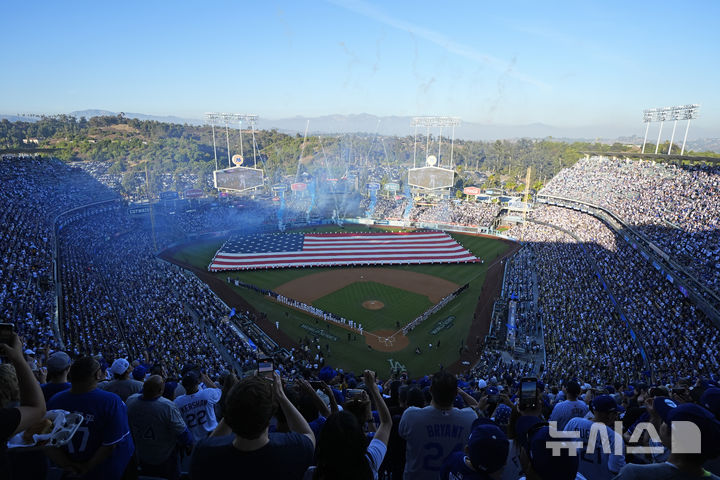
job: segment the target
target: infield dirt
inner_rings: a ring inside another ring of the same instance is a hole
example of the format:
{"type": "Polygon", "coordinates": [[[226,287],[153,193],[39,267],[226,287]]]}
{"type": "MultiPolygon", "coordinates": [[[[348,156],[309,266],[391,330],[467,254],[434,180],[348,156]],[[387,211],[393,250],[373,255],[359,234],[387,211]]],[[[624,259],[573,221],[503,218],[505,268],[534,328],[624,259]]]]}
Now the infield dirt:
{"type": "Polygon", "coordinates": [[[459,285],[444,279],[421,273],[385,268],[348,268],[315,273],[286,283],[275,288],[275,291],[287,297],[309,304],[355,282],[374,282],[405,290],[410,292],[427,296],[433,304],[438,303],[444,297],[458,289],[459,285]]]}

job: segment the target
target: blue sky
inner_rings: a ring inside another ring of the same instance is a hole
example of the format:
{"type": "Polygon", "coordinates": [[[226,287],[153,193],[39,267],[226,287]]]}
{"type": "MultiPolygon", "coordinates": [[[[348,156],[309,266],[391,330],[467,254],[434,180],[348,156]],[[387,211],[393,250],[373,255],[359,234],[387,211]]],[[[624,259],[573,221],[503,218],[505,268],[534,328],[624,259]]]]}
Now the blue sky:
{"type": "Polygon", "coordinates": [[[720,54],[720,1],[675,2],[447,2],[351,0],[264,2],[38,2],[9,0],[0,5],[5,47],[0,52],[0,113],[57,113],[90,108],[198,118],[206,111],[252,112],[267,118],[359,113],[382,115],[457,115],[467,121],[495,124],[526,124],[536,122],[564,126],[627,124],[630,134],[642,134],[642,109],[690,103],[702,104],[696,127],[720,134],[720,54]]]}

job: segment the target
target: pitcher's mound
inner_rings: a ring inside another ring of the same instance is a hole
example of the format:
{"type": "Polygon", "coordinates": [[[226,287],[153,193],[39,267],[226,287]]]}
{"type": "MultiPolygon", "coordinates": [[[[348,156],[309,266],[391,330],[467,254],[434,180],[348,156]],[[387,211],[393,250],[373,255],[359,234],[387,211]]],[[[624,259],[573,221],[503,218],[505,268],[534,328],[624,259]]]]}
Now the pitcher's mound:
{"type": "Polygon", "coordinates": [[[362,307],[369,310],[378,310],[384,308],[384,303],[380,301],[376,300],[367,300],[362,303],[362,307]]]}
{"type": "Polygon", "coordinates": [[[366,343],[376,350],[383,352],[393,352],[402,350],[408,346],[410,342],[408,337],[403,334],[402,331],[396,332],[392,330],[379,330],[371,332],[372,335],[365,335],[366,343]]]}

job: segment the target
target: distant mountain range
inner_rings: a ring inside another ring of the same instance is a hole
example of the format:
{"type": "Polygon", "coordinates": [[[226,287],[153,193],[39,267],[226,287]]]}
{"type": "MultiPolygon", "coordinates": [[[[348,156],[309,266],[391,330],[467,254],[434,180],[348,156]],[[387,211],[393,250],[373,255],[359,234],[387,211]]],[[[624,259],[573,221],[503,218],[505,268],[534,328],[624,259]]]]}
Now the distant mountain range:
{"type": "MultiPolygon", "coordinates": [[[[619,142],[638,144],[642,143],[642,137],[635,135],[627,136],[634,128],[620,125],[607,125],[563,127],[537,123],[522,125],[491,125],[463,121],[455,130],[455,138],[466,140],[485,140],[531,138],[552,138],[558,141],[597,141],[607,143],[619,142]]],[[[308,134],[334,134],[363,133],[390,136],[406,136],[414,134],[414,129],[411,125],[412,116],[380,116],[364,114],[330,115],[314,117],[295,116],[290,118],[272,119],[260,117],[257,124],[258,129],[274,129],[286,133],[303,133],[309,120],[308,134]]],[[[687,148],[698,151],[713,151],[720,152],[720,140],[717,129],[708,129],[692,125],[687,148]]],[[[160,122],[198,125],[203,123],[203,119],[152,115],[139,113],[123,112],[126,117],[160,122]]],[[[120,113],[98,109],[89,109],[68,113],[78,118],[111,115],[120,113]]],[[[13,115],[0,115],[0,119],[34,121],[37,116],[13,115]]],[[[443,136],[449,139],[451,134],[451,128],[443,128],[443,136]]],[[[663,135],[663,140],[669,139],[669,127],[665,132],[668,138],[663,135]]],[[[430,130],[435,136],[440,131],[436,128],[430,130]]],[[[681,137],[676,135],[675,143],[681,141],[681,137]]],[[[419,133],[425,129],[419,128],[419,133]]]]}

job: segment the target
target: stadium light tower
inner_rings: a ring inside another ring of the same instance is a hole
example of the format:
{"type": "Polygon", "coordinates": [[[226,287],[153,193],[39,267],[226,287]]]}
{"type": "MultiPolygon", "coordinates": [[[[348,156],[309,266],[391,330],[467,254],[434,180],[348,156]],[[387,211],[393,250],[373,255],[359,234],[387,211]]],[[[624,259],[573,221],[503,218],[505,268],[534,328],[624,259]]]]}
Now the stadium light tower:
{"type": "Polygon", "coordinates": [[[251,127],[252,136],[253,142],[253,150],[254,166],[256,169],[256,152],[255,131],[255,127],[258,115],[250,114],[225,114],[230,118],[237,121],[239,126],[240,134],[240,155],[244,161],[243,145],[242,128],[243,122],[248,123],[251,127]]]}
{"type": "Polygon", "coordinates": [[[213,145],[215,164],[215,170],[219,170],[218,162],[217,157],[216,140],[215,133],[215,126],[216,122],[220,119],[220,113],[215,113],[209,112],[205,113],[205,117],[206,123],[210,123],[212,130],[213,145]]]}
{"type": "Polygon", "coordinates": [[[413,168],[416,168],[417,134],[418,125],[426,127],[426,156],[429,155],[429,147],[430,127],[440,127],[440,132],[438,146],[438,151],[437,160],[440,161],[441,157],[442,133],[442,127],[452,127],[451,144],[450,169],[452,168],[453,162],[455,126],[460,125],[461,121],[459,117],[437,116],[427,116],[423,117],[413,117],[412,124],[415,128],[414,139],[413,164],[413,168]]]}
{"type": "Polygon", "coordinates": [[[225,124],[226,134],[227,149],[228,163],[228,168],[232,167],[230,150],[229,137],[229,124],[233,118],[232,114],[224,113],[220,113],[221,117],[225,124]]]}
{"type": "Polygon", "coordinates": [[[641,153],[644,153],[650,124],[653,120],[653,116],[656,109],[648,109],[643,111],[643,122],[646,123],[646,130],[645,134],[641,153]]]}
{"type": "Polygon", "coordinates": [[[232,167],[229,138],[229,125],[233,122],[237,121],[240,129],[240,156],[243,157],[242,122],[246,122],[250,124],[252,131],[254,164],[255,168],[257,155],[255,137],[255,125],[259,115],[249,114],[225,113],[207,112],[205,115],[206,122],[211,125],[213,134],[213,142],[216,170],[219,170],[217,159],[215,132],[215,125],[224,123],[226,131],[226,136],[228,160],[228,168],[232,167]]]}
{"type": "Polygon", "coordinates": [[[690,121],[692,119],[697,118],[697,111],[700,105],[696,104],[689,104],[691,105],[686,105],[684,109],[681,113],[682,113],[682,119],[687,120],[686,130],[680,155],[683,155],[685,147],[689,129],[690,121]]]}
{"type": "Polygon", "coordinates": [[[659,122],[660,120],[660,125],[657,142],[656,143],[656,148],[654,153],[657,154],[658,152],[662,129],[668,113],[666,108],[662,108],[664,109],[659,109],[657,113],[657,118],[659,122]]]}
{"type": "Polygon", "coordinates": [[[700,105],[694,104],[678,106],[648,109],[643,111],[643,122],[647,124],[641,153],[644,153],[646,144],[649,127],[651,122],[660,122],[660,127],[656,144],[655,154],[658,153],[663,125],[665,120],[673,120],[673,129],[667,154],[670,154],[678,120],[687,120],[686,130],[681,153],[683,156],[691,119],[697,118],[697,111],[700,105]]]}

